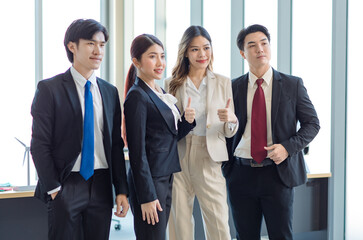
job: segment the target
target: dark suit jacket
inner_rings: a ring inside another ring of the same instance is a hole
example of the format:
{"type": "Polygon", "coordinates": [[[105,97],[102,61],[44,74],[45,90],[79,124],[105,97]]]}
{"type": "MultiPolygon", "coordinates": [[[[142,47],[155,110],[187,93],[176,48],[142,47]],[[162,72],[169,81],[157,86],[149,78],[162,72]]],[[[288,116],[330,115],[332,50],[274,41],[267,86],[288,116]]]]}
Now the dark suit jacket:
{"type": "Polygon", "coordinates": [[[178,129],[176,131],[174,117],[169,107],[140,79],[136,78],[135,83],[130,89],[125,100],[124,107],[124,111],[131,169],[138,201],[140,204],[154,201],[157,197],[153,182],[153,177],[167,176],[173,173],[181,171],[177,149],[177,141],[186,135],[196,124],[190,124],[184,119],[178,122],[178,129]]]}
{"type": "MultiPolygon", "coordinates": [[[[69,175],[81,150],[83,134],[83,120],[81,107],[75,83],[72,76],[69,68],[65,73],[56,76],[39,82],[34,98],[31,110],[33,120],[31,146],[31,152],[39,178],[35,194],[35,196],[46,202],[49,197],[47,192],[60,186],[69,175]]],[[[121,113],[118,92],[116,88],[102,79],[97,78],[97,80],[103,103],[104,130],[103,135],[103,140],[106,159],[108,164],[111,178],[116,194],[128,194],[128,189],[126,179],[125,161],[123,151],[124,144],[121,135],[121,113]]]]}
{"type": "MultiPolygon", "coordinates": [[[[278,173],[283,183],[290,188],[305,183],[307,179],[304,158],[301,150],[314,139],[320,129],[319,122],[316,112],[313,105],[310,100],[301,78],[281,73],[273,69],[273,81],[271,111],[272,139],[274,144],[283,144],[289,155],[286,160],[277,166],[278,173]],[[300,128],[297,132],[297,121],[300,121],[300,128]]],[[[227,139],[227,144],[230,162],[233,162],[233,154],[237,146],[241,139],[244,132],[247,120],[247,97],[248,73],[242,76],[233,80],[232,85],[235,110],[237,116],[240,124],[237,133],[233,138],[227,139]]]]}

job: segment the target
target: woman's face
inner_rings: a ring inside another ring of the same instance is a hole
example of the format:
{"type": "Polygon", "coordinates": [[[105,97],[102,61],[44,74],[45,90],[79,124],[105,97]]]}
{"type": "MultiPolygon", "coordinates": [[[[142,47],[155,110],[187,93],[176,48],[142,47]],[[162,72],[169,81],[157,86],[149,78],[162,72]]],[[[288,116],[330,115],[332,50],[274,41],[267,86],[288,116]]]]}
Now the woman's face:
{"type": "Polygon", "coordinates": [[[138,77],[145,81],[149,82],[149,81],[157,79],[158,80],[162,78],[165,68],[166,64],[164,51],[162,47],[157,44],[153,44],[155,45],[150,46],[147,51],[142,54],[140,61],[139,61],[135,58],[133,58],[133,62],[136,67],[138,70],[138,77]]]}
{"type": "Polygon", "coordinates": [[[193,38],[187,50],[186,57],[189,59],[190,67],[194,70],[206,69],[208,66],[210,62],[212,54],[212,50],[210,42],[205,38],[203,36],[199,36],[194,38],[193,38]]]}

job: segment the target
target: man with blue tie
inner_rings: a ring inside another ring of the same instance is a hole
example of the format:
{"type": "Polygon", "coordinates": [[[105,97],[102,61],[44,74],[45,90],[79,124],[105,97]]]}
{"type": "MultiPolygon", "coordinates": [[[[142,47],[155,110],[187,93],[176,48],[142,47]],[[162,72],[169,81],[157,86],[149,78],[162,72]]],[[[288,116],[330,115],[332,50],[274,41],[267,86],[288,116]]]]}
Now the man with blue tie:
{"type": "Polygon", "coordinates": [[[113,186],[115,191],[117,208],[115,215],[122,217],[126,216],[129,206],[127,198],[128,191],[126,177],[125,162],[123,152],[124,143],[121,137],[121,112],[118,92],[116,88],[107,82],[95,76],[95,70],[99,68],[103,58],[108,35],[106,28],[96,21],[91,19],[80,19],[74,21],[67,29],[64,40],[67,56],[72,65],[66,72],[39,82],[34,98],[31,110],[33,118],[31,152],[39,178],[35,194],[39,198],[48,204],[48,239],[78,239],[82,237],[88,240],[108,239],[113,205],[113,186]]]}
{"type": "Polygon", "coordinates": [[[304,160],[302,151],[314,138],[320,129],[318,117],[305,88],[302,79],[276,71],[270,65],[271,52],[270,47],[270,35],[267,29],[263,26],[255,24],[241,30],[237,38],[237,43],[241,56],[249,63],[249,73],[235,79],[232,83],[233,97],[236,115],[240,124],[236,134],[227,140],[229,159],[222,167],[223,173],[226,178],[228,195],[230,200],[232,213],[237,232],[237,240],[260,240],[262,216],[264,216],[270,240],[292,240],[292,212],[294,193],[293,187],[303,184],[307,179],[304,160]],[[301,124],[297,130],[297,122],[301,124]]]}

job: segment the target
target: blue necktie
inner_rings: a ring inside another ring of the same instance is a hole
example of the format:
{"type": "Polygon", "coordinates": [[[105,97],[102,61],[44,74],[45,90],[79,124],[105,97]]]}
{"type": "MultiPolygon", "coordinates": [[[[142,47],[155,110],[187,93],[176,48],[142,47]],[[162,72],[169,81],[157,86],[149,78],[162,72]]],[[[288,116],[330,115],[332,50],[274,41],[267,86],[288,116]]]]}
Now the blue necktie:
{"type": "Polygon", "coordinates": [[[93,101],[92,94],[90,90],[91,82],[87,81],[85,88],[85,106],[84,117],[83,136],[83,140],[81,160],[80,174],[82,175],[85,180],[87,180],[93,175],[94,171],[94,122],[93,105],[93,101]]]}

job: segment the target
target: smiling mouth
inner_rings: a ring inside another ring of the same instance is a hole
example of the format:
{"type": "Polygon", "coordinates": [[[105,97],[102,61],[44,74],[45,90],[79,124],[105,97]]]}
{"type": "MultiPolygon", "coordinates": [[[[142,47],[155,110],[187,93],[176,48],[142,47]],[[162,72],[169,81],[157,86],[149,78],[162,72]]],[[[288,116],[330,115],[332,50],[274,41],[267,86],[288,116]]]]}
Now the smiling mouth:
{"type": "Polygon", "coordinates": [[[198,63],[203,63],[207,62],[207,60],[197,60],[198,63]]]}
{"type": "Polygon", "coordinates": [[[155,69],[154,71],[159,74],[161,74],[163,71],[163,69],[155,69]]]}

